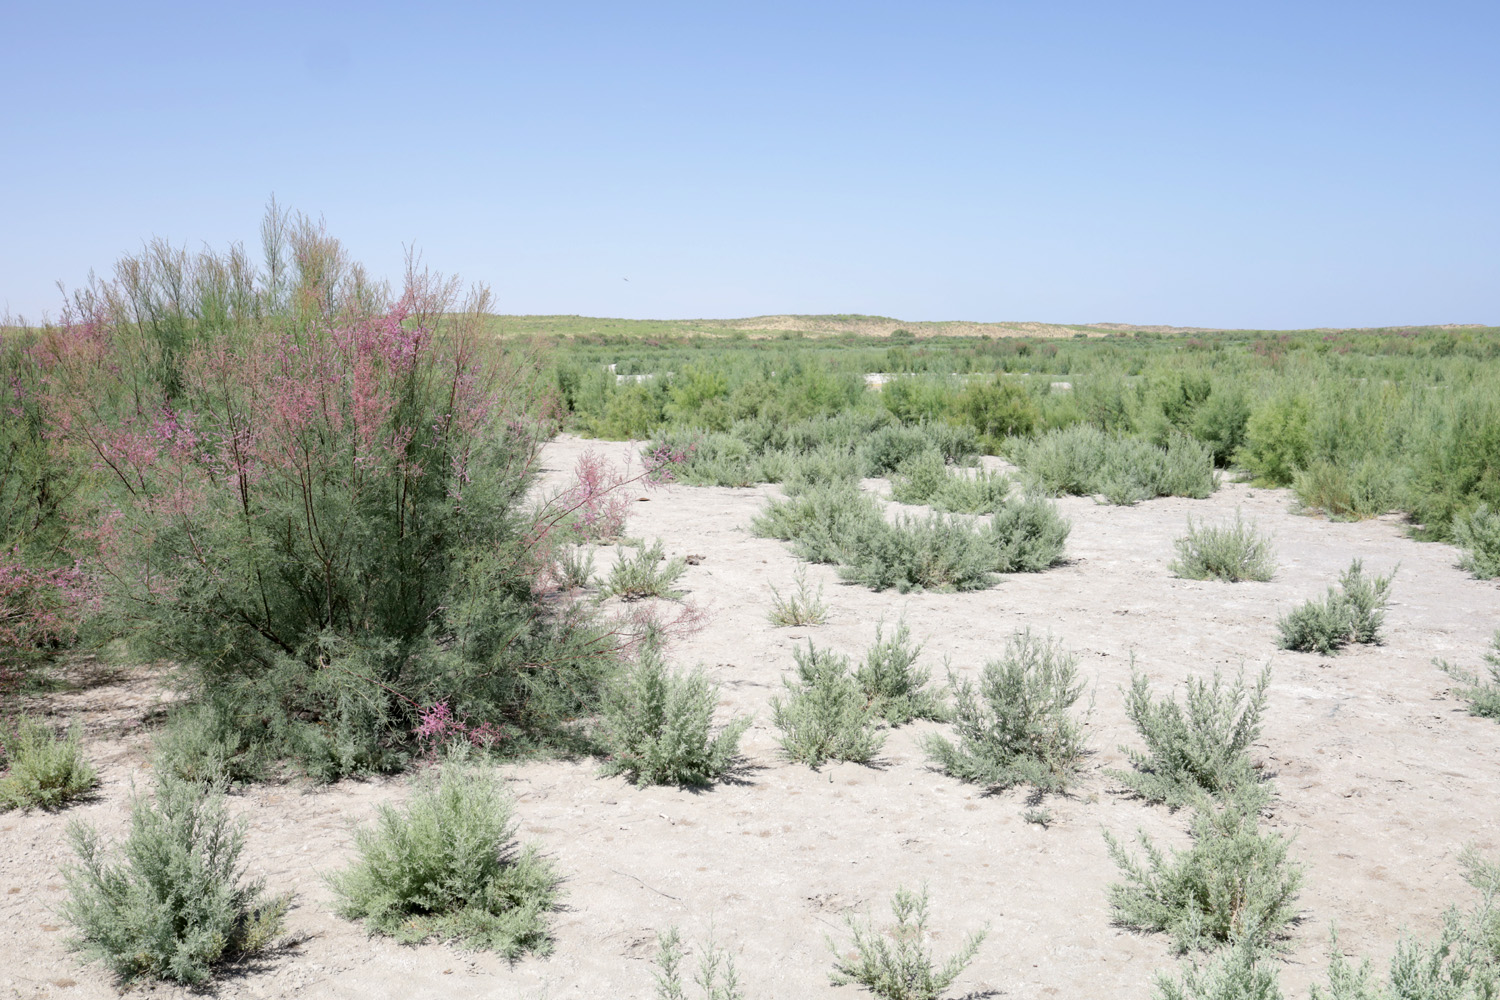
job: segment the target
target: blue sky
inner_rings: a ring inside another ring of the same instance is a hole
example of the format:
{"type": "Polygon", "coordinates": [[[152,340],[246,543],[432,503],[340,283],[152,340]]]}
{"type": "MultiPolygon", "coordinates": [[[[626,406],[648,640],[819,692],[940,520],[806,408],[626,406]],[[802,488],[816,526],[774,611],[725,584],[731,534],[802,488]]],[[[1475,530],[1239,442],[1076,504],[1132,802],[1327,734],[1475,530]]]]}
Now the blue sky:
{"type": "Polygon", "coordinates": [[[1096,321],[1275,328],[1500,321],[1500,3],[927,3],[139,4],[1,3],[0,314],[57,311],[57,280],[74,286],[153,235],[191,246],[253,240],[268,197],[318,217],[379,275],[396,276],[405,244],[416,243],[431,266],[492,285],[501,311],[668,318],[855,311],[916,319],[1096,321]]]}

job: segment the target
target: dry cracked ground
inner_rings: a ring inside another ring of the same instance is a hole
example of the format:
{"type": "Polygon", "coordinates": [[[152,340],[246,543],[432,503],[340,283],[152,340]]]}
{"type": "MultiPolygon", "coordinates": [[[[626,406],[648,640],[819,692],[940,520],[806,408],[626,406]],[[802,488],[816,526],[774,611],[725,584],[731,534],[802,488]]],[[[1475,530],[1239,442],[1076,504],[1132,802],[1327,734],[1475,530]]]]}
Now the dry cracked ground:
{"type": "MultiPolygon", "coordinates": [[[[1138,828],[1169,844],[1186,843],[1185,818],[1123,796],[1102,772],[1127,765],[1119,746],[1135,742],[1122,704],[1133,661],[1161,690],[1218,668],[1273,666],[1267,724],[1254,752],[1280,789],[1269,827],[1294,836],[1293,856],[1307,867],[1299,920],[1280,972],[1291,996],[1322,976],[1333,924],[1343,948],[1385,962],[1403,930],[1431,934],[1444,907],[1470,899],[1456,860],[1465,844],[1500,855],[1500,725],[1467,714],[1434,656],[1475,666],[1500,616],[1500,589],[1457,570],[1452,547],[1410,541],[1395,518],[1343,524],[1294,513],[1291,494],[1229,483],[1209,500],[1162,499],[1126,508],[1075,498],[1059,501],[1073,525],[1066,565],[975,593],[894,595],[841,584],[831,567],[807,567],[808,583],[823,586],[831,620],[820,628],[773,628],[766,619],[774,586],[787,593],[800,564],[780,542],[752,537],[748,523],[775,489],[657,488],[631,504],[630,535],[663,539],[669,555],[702,555],[682,579],[691,599],[711,612],[708,626],[672,650],[678,664],[702,663],[722,685],[722,713],[752,713],[743,780],[703,791],[635,787],[583,760],[506,767],[524,838],[539,841],[567,877],[565,907],[554,916],[555,953],[515,963],[442,945],[398,946],[333,916],[323,876],[349,859],[354,827],[408,794],[411,778],[255,786],[232,798],[249,823],[248,864],[273,890],[297,893],[288,928],[298,942],[248,968],[231,969],[214,988],[221,997],[651,997],[654,932],[676,924],[690,943],[713,937],[735,955],[749,998],[857,997],[857,987],[829,984],[829,938],[844,941],[843,915],[869,910],[882,919],[895,887],[929,885],[939,955],[985,924],[992,932],[952,995],[1147,998],[1155,971],[1173,965],[1167,940],[1111,926],[1105,889],[1116,876],[1102,832],[1129,839],[1138,828]],[[873,639],[877,622],[901,617],[924,644],[923,664],[973,675],[1022,626],[1052,633],[1078,653],[1094,699],[1087,770],[1070,796],[1049,798],[1050,828],[1025,823],[1025,791],[990,795],[931,770],[917,747],[925,722],[891,732],[878,767],[838,764],[819,771],[780,761],[768,704],[804,640],[859,655],[873,639]],[[1334,659],[1275,650],[1277,616],[1331,584],[1355,556],[1382,574],[1399,564],[1384,646],[1352,648],[1334,659]],[[1228,521],[1238,509],[1274,535],[1279,568],[1272,582],[1231,584],[1177,580],[1167,569],[1188,520],[1228,521]]],[[[80,818],[116,837],[125,829],[130,787],[146,783],[151,732],[168,695],[155,675],[104,673],[74,693],[53,697],[46,710],[82,720],[104,783],[97,798],[62,813],[0,814],[0,996],[112,997],[111,977],[66,951],[61,904],[66,824],[80,818]]],[[[562,438],[547,447],[548,475],[559,484],[587,446],[619,460],[625,447],[562,438]]],[[[186,992],[161,984],[136,989],[162,997],[186,992]]]]}

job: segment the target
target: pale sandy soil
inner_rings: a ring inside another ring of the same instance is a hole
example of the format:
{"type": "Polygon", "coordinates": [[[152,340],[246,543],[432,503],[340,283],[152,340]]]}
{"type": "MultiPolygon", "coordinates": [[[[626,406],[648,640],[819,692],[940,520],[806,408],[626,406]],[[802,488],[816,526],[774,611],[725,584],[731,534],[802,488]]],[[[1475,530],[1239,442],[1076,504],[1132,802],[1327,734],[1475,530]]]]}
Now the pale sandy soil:
{"type": "MultiPolygon", "coordinates": [[[[940,953],[986,922],[992,934],[953,995],[1144,999],[1155,971],[1173,964],[1167,941],[1110,926],[1105,887],[1116,877],[1101,831],[1128,837],[1139,827],[1170,843],[1185,843],[1184,819],[1117,794],[1102,769],[1125,766],[1117,745],[1134,741],[1121,700],[1132,658],[1163,688],[1217,667],[1274,665],[1269,717],[1255,755],[1275,777],[1281,796],[1269,825],[1295,836],[1293,855],[1307,866],[1301,918],[1281,972],[1291,996],[1323,974],[1329,928],[1336,921],[1343,947],[1385,961],[1403,927],[1429,934],[1446,904],[1469,901],[1455,857],[1465,843],[1500,855],[1500,725],[1467,715],[1433,656],[1475,664],[1500,616],[1500,589],[1458,571],[1452,547],[1408,541],[1394,519],[1345,524],[1292,514],[1290,494],[1229,484],[1208,501],[1163,499],[1124,509],[1071,498],[1060,504],[1073,523],[1068,563],[1044,574],[1011,576],[987,592],[896,596],[841,584],[830,567],[808,567],[809,582],[823,585],[832,620],[818,629],[773,629],[766,620],[773,584],[787,591],[799,564],[779,542],[752,537],[747,524],[773,489],[660,488],[632,506],[631,535],[663,538],[669,554],[703,554],[683,579],[692,599],[711,610],[710,626],[674,650],[680,664],[703,663],[723,685],[723,713],[753,713],[744,781],[701,792],[636,788],[621,779],[602,779],[589,761],[508,767],[525,838],[538,840],[568,876],[566,908],[555,916],[556,953],[515,964],[438,945],[402,948],[333,916],[322,875],[348,860],[353,827],[406,795],[410,779],[254,787],[233,799],[250,824],[248,863],[275,890],[297,893],[289,930],[304,941],[219,981],[222,997],[650,997],[653,932],[676,923],[690,941],[714,934],[735,954],[750,998],[856,997],[857,988],[829,986],[826,934],[843,941],[842,913],[871,907],[882,916],[896,886],[930,884],[940,953]],[[925,663],[973,674],[1021,626],[1055,633],[1078,653],[1095,695],[1091,759],[1075,794],[1047,802],[1057,821],[1048,830],[1023,822],[1024,791],[988,795],[929,770],[915,744],[926,723],[891,732],[881,766],[835,765],[818,772],[778,760],[768,704],[803,639],[860,655],[880,620],[903,616],[926,646],[925,663]],[[1275,616],[1324,589],[1355,556],[1380,573],[1399,563],[1385,644],[1326,658],[1275,651],[1275,616]],[[1275,534],[1280,568],[1273,582],[1229,584],[1175,580],[1166,569],[1187,518],[1229,519],[1237,507],[1275,534]]],[[[60,917],[65,825],[77,818],[120,834],[132,781],[144,786],[150,734],[165,696],[154,678],[124,676],[52,701],[57,714],[82,717],[104,781],[99,798],[60,814],[0,814],[0,997],[110,997],[110,977],[66,952],[60,917]]],[[[546,452],[554,475],[568,471],[586,443],[563,438],[546,452]]],[[[161,985],[151,995],[186,995],[161,985]]]]}

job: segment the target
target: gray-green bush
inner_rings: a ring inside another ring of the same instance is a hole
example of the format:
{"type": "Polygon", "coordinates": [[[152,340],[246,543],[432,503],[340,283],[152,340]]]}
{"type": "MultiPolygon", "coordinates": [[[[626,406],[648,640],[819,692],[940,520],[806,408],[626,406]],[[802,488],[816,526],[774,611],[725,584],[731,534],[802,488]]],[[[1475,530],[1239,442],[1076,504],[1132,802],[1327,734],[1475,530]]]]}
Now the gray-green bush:
{"type": "Polygon", "coordinates": [[[341,917],[363,921],[368,930],[412,945],[431,938],[453,941],[466,947],[495,951],[513,961],[526,952],[545,954],[552,949],[546,920],[558,901],[560,877],[535,845],[518,846],[511,801],[493,774],[467,762],[461,754],[452,754],[435,773],[424,774],[403,811],[384,805],[376,822],[355,832],[356,857],[349,867],[328,877],[341,917]]]}
{"type": "Polygon", "coordinates": [[[1230,582],[1270,580],[1275,573],[1275,557],[1270,538],[1259,531],[1253,522],[1247,524],[1237,511],[1233,525],[1195,525],[1190,517],[1186,535],[1173,541],[1178,555],[1168,568],[1178,577],[1201,580],[1215,579],[1230,582]]]}
{"type": "Polygon", "coordinates": [[[733,719],[716,733],[712,732],[713,716],[719,693],[718,686],[710,682],[700,669],[686,674],[671,673],[657,649],[648,645],[636,662],[625,667],[604,694],[599,741],[608,755],[605,774],[628,774],[640,787],[652,784],[707,785],[721,778],[732,769],[738,756],[738,742],[751,721],[747,716],[733,719]]]}
{"type": "Polygon", "coordinates": [[[15,739],[7,741],[5,761],[9,769],[0,774],[0,810],[39,808],[53,810],[89,793],[98,783],[97,773],[83,754],[81,729],[75,722],[61,739],[48,727],[30,717],[22,717],[17,724],[15,739]]]}
{"type": "Polygon", "coordinates": [[[787,697],[771,699],[774,723],[782,732],[780,743],[783,755],[790,760],[805,763],[815,768],[830,760],[866,763],[872,760],[884,744],[884,735],[875,730],[876,715],[869,698],[853,674],[848,657],[826,649],[819,650],[809,641],[806,651],[794,649],[797,677],[786,679],[787,697]]]}
{"type": "Polygon", "coordinates": [[[956,703],[953,712],[958,743],[932,733],[922,741],[925,752],[946,774],[997,789],[1026,783],[1041,791],[1059,791],[1068,786],[1087,751],[1083,725],[1070,713],[1086,687],[1078,677],[1077,658],[1054,639],[1035,636],[1028,630],[1012,634],[1001,657],[985,664],[978,683],[949,675],[956,703]]]}
{"type": "Polygon", "coordinates": [[[219,782],[248,782],[263,778],[273,761],[266,749],[275,742],[257,733],[257,727],[249,720],[235,718],[234,707],[223,698],[210,695],[203,703],[185,705],[175,711],[153,740],[153,765],[156,770],[187,781],[208,784],[219,782]]]}
{"type": "Polygon", "coordinates": [[[948,715],[941,698],[928,687],[930,672],[914,664],[923,647],[911,639],[909,626],[900,620],[888,639],[885,634],[883,623],[878,625],[875,643],[867,650],[864,661],[855,672],[855,679],[863,690],[874,713],[894,726],[901,726],[915,719],[943,720],[948,715]]]}
{"type": "Polygon", "coordinates": [[[1106,772],[1145,801],[1163,803],[1174,809],[1189,805],[1205,795],[1225,799],[1259,780],[1247,752],[1259,736],[1271,673],[1267,665],[1251,690],[1245,688],[1243,669],[1230,686],[1216,668],[1211,681],[1188,677],[1183,704],[1170,697],[1153,700],[1147,676],[1134,672],[1126,700],[1126,712],[1146,746],[1145,753],[1129,747],[1120,747],[1136,770],[1106,772]]]}
{"type": "Polygon", "coordinates": [[[96,830],[76,821],[67,833],[80,862],[64,869],[69,895],[62,912],[76,931],[70,945],[106,965],[123,984],[141,978],[162,978],[196,985],[207,981],[218,964],[252,955],[272,945],[282,927],[291,896],[266,896],[262,880],[247,881],[240,860],[245,841],[246,822],[230,820],[221,787],[209,788],[168,777],[158,777],[153,799],[137,795],[132,799],[130,831],[115,857],[102,846],[96,830]]]}
{"type": "Polygon", "coordinates": [[[1031,439],[1016,439],[1011,446],[1011,457],[1022,467],[1031,486],[1049,495],[1102,495],[1109,503],[1127,505],[1161,496],[1208,497],[1220,484],[1211,448],[1180,434],[1172,435],[1165,448],[1122,434],[1106,432],[1088,424],[1077,424],[1031,439]]]}
{"type": "Polygon", "coordinates": [[[1479,579],[1491,579],[1500,575],[1500,511],[1494,511],[1486,504],[1481,503],[1472,511],[1453,520],[1452,529],[1454,543],[1463,551],[1458,565],[1479,579]]]}
{"type": "Polygon", "coordinates": [[[1280,648],[1331,655],[1349,644],[1378,644],[1382,641],[1380,632],[1395,570],[1383,577],[1365,578],[1360,560],[1356,559],[1341,576],[1337,589],[1330,587],[1324,598],[1310,600],[1278,620],[1280,648]]]}
{"type": "Polygon", "coordinates": [[[853,938],[850,948],[841,952],[829,939],[829,946],[836,958],[831,980],[836,986],[855,982],[883,1000],[938,1000],[972,961],[987,935],[987,929],[970,933],[954,955],[939,968],[935,964],[931,949],[928,925],[929,896],[925,886],[919,895],[899,886],[890,903],[896,923],[882,931],[869,921],[860,922],[849,916],[845,920],[853,938]]]}
{"type": "Polygon", "coordinates": [[[1269,946],[1281,938],[1297,912],[1295,904],[1302,881],[1302,867],[1288,858],[1289,841],[1278,834],[1259,829],[1259,814],[1269,799],[1263,787],[1250,786],[1221,803],[1204,797],[1197,803],[1191,823],[1192,845],[1186,850],[1161,851],[1143,832],[1138,837],[1145,854],[1144,863],[1131,854],[1109,833],[1105,834],[1109,852],[1126,880],[1108,887],[1113,920],[1123,926],[1169,934],[1176,950],[1211,949],[1223,944],[1247,941],[1256,948],[1269,946]]]}
{"type": "MultiPolygon", "coordinates": [[[[732,954],[711,940],[700,951],[698,966],[693,978],[703,1000],[744,1000],[745,995],[740,983],[732,954]]],[[[656,1000],[687,1000],[687,993],[683,979],[683,967],[687,954],[677,929],[674,925],[665,933],[657,933],[658,950],[653,959],[656,1000]]]]}
{"type": "Polygon", "coordinates": [[[860,490],[857,482],[837,481],[809,488],[791,499],[771,501],[752,523],[754,534],[790,542],[793,552],[809,562],[835,564],[846,562],[863,546],[864,539],[883,533],[886,529],[878,499],[860,490]]]}
{"type": "Polygon", "coordinates": [[[1488,670],[1487,678],[1441,659],[1433,661],[1438,667],[1460,682],[1462,686],[1454,689],[1453,693],[1468,704],[1470,712],[1477,716],[1500,720],[1500,630],[1497,630],[1491,641],[1491,648],[1483,654],[1488,670]]]}
{"type": "Polygon", "coordinates": [[[633,556],[621,549],[608,577],[601,586],[602,593],[629,601],[651,598],[675,599],[683,594],[672,587],[685,571],[686,563],[680,556],[667,560],[661,539],[657,539],[652,545],[639,547],[633,556]]]}
{"type": "Polygon", "coordinates": [[[880,528],[860,537],[838,569],[841,578],[879,591],[893,588],[902,594],[913,590],[960,591],[983,589],[993,584],[997,556],[987,528],[953,517],[935,513],[923,518],[900,515],[894,525],[881,521],[880,528]]]}
{"type": "Polygon", "coordinates": [[[1012,498],[996,509],[990,523],[989,534],[996,551],[994,569],[998,573],[1041,572],[1063,561],[1066,540],[1071,530],[1071,523],[1059,514],[1055,503],[1042,497],[1029,495],[1021,498],[1012,498]]]}
{"type": "Polygon", "coordinates": [[[796,589],[792,595],[785,597],[772,585],[772,607],[768,617],[772,625],[779,627],[813,626],[825,624],[827,620],[828,608],[822,597],[823,589],[820,583],[815,593],[809,590],[804,570],[799,569],[794,578],[796,589]]]}

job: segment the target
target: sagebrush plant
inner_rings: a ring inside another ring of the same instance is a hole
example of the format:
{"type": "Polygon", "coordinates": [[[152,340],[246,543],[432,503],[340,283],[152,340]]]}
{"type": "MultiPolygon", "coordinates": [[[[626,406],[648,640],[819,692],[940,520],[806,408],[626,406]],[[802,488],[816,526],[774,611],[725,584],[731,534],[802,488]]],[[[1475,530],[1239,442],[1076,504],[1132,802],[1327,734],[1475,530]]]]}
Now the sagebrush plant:
{"type": "Polygon", "coordinates": [[[1488,670],[1487,678],[1441,659],[1436,659],[1433,663],[1463,685],[1453,690],[1453,694],[1468,704],[1470,712],[1477,716],[1500,720],[1500,629],[1491,639],[1491,648],[1483,654],[1488,670]]]}
{"type": "Polygon", "coordinates": [[[662,542],[658,537],[650,546],[639,546],[632,556],[622,547],[618,552],[616,561],[608,576],[601,584],[601,593],[630,601],[652,598],[677,599],[683,594],[673,586],[686,570],[686,560],[681,557],[667,559],[662,542]]]}
{"type": "Polygon", "coordinates": [[[935,513],[923,518],[901,515],[893,525],[881,519],[878,527],[855,540],[838,569],[841,578],[879,591],[893,588],[902,594],[915,590],[946,592],[985,589],[995,582],[996,548],[984,527],[950,516],[935,513]]]}
{"type": "Polygon", "coordinates": [[[652,784],[707,785],[721,778],[733,768],[738,756],[738,742],[752,720],[748,717],[733,718],[715,734],[712,729],[714,711],[719,698],[719,687],[709,681],[700,669],[684,674],[670,672],[658,648],[647,646],[636,661],[624,668],[604,693],[599,740],[608,757],[604,773],[629,775],[640,787],[652,784]]]}
{"type": "Polygon", "coordinates": [[[1029,629],[1012,634],[1001,657],[986,663],[977,682],[949,674],[954,696],[953,716],[958,742],[930,733],[921,742],[929,758],[944,772],[959,779],[1000,789],[1026,783],[1041,791],[1061,791],[1070,784],[1087,751],[1084,726],[1071,712],[1087,686],[1078,676],[1077,658],[1052,637],[1036,636],[1029,629]]]}
{"type": "Polygon", "coordinates": [[[23,716],[18,720],[14,736],[7,739],[0,761],[8,769],[0,773],[0,811],[37,808],[55,810],[89,793],[98,783],[97,772],[84,756],[81,727],[75,722],[61,738],[49,728],[35,719],[23,716]]]}
{"type": "Polygon", "coordinates": [[[155,770],[188,781],[209,784],[220,782],[249,782],[264,777],[273,763],[268,749],[276,742],[258,729],[253,720],[235,717],[235,704],[221,694],[212,696],[204,703],[186,705],[176,710],[154,738],[152,760],[155,770]]]}
{"type": "Polygon", "coordinates": [[[555,571],[560,586],[567,590],[582,589],[591,585],[594,574],[594,550],[580,547],[560,547],[555,559],[555,571]]]}
{"type": "Polygon", "coordinates": [[[1253,522],[1246,523],[1237,510],[1234,524],[1220,525],[1195,524],[1189,517],[1187,534],[1173,542],[1178,556],[1168,567],[1174,575],[1188,579],[1206,580],[1213,579],[1230,582],[1271,580],[1275,571],[1275,555],[1270,538],[1260,532],[1253,522]]]}
{"type": "MultiPolygon", "coordinates": [[[[701,950],[693,981],[697,986],[702,1000],[744,1000],[745,994],[740,982],[733,955],[710,939],[701,950]]],[[[688,954],[677,928],[673,926],[665,933],[657,932],[658,950],[653,958],[656,1000],[687,1000],[688,995],[683,978],[683,965],[688,954]]]]}
{"type": "Polygon", "coordinates": [[[560,877],[536,845],[518,845],[512,802],[493,773],[468,761],[462,752],[454,752],[435,771],[422,775],[404,809],[382,806],[376,822],[355,832],[356,856],[349,867],[328,877],[341,917],[362,921],[369,930],[411,944],[436,938],[474,949],[492,950],[513,961],[525,953],[546,954],[551,948],[547,918],[558,902],[560,877]]]}
{"type": "Polygon", "coordinates": [[[1108,887],[1113,919],[1119,925],[1169,934],[1176,950],[1212,949],[1224,943],[1250,942],[1252,948],[1275,945],[1297,914],[1296,901],[1303,877],[1301,866],[1288,858],[1290,842],[1279,834],[1260,830],[1259,816],[1269,800],[1269,793],[1261,786],[1247,786],[1219,802],[1204,796],[1196,803],[1190,828],[1192,843],[1189,849],[1164,852],[1142,832],[1138,837],[1145,854],[1144,863],[1128,852],[1109,832],[1105,833],[1109,853],[1126,880],[1108,887]]]}
{"type": "Polygon", "coordinates": [[[1222,799],[1260,780],[1249,757],[1249,747],[1259,738],[1271,675],[1269,665],[1263,669],[1253,687],[1246,689],[1243,668],[1230,685],[1216,668],[1210,680],[1188,677],[1182,704],[1170,697],[1153,700],[1148,677],[1132,670],[1132,684],[1126,695],[1126,712],[1146,747],[1145,752],[1121,746],[1135,771],[1108,771],[1108,775],[1148,802],[1163,803],[1174,809],[1190,805],[1205,795],[1222,799]]]}
{"type": "Polygon", "coordinates": [[[102,596],[101,634],[128,638],[144,655],[182,663],[191,689],[233,705],[235,717],[266,716],[273,756],[293,758],[319,777],[400,766],[420,706],[451,697],[465,710],[544,742],[589,708],[610,665],[609,644],[584,607],[546,601],[540,585],[569,510],[531,505],[537,449],[555,425],[539,363],[525,350],[497,343],[487,330],[488,293],[479,288],[460,301],[457,285],[411,264],[399,295],[372,281],[320,227],[272,208],[263,231],[267,262],[259,269],[240,251],[192,256],[161,245],[121,262],[115,281],[94,283],[71,302],[62,324],[42,332],[33,349],[50,442],[99,475],[103,516],[90,526],[102,596]]]}
{"type": "Polygon", "coordinates": [[[916,666],[915,662],[922,649],[922,645],[913,641],[906,621],[900,619],[887,639],[884,623],[877,624],[875,643],[866,651],[864,661],[855,672],[855,679],[863,691],[875,715],[898,727],[916,719],[944,720],[948,715],[940,695],[929,688],[930,671],[916,666]]]}
{"type": "Polygon", "coordinates": [[[1064,561],[1065,542],[1071,531],[1071,523],[1059,513],[1055,503],[1040,496],[1029,495],[1009,499],[994,510],[989,529],[989,539],[995,549],[994,571],[1001,573],[1041,572],[1064,561]]]}
{"type": "Polygon", "coordinates": [[[810,640],[806,649],[794,648],[797,676],[783,680],[787,691],[785,699],[772,697],[773,723],[783,732],[779,740],[782,754],[789,760],[804,763],[816,768],[830,760],[869,763],[884,745],[885,735],[875,730],[876,717],[869,698],[853,674],[848,657],[826,649],[817,649],[810,640]]]}
{"type": "Polygon", "coordinates": [[[771,624],[780,627],[816,626],[827,623],[828,610],[823,598],[823,588],[821,583],[815,592],[809,590],[804,570],[799,569],[794,576],[795,591],[790,597],[784,597],[776,587],[772,585],[772,607],[768,615],[771,624]]]}
{"type": "Polygon", "coordinates": [[[211,977],[215,966],[256,954],[273,945],[281,930],[291,896],[267,896],[262,879],[248,880],[241,859],[245,843],[246,820],[231,820],[221,786],[204,786],[158,775],[152,796],[133,795],[129,833],[115,851],[106,850],[94,828],[75,821],[67,832],[79,862],[63,869],[69,895],[61,911],[74,930],[70,945],[106,965],[122,984],[147,977],[200,985],[211,977]]]}
{"type": "Polygon", "coordinates": [[[1324,598],[1311,600],[1278,619],[1280,648],[1329,655],[1350,644],[1381,644],[1381,629],[1395,570],[1385,576],[1365,577],[1360,559],[1355,559],[1340,578],[1338,588],[1330,587],[1324,598]]]}
{"type": "Polygon", "coordinates": [[[1479,579],[1490,579],[1500,576],[1500,510],[1493,510],[1486,504],[1481,503],[1473,510],[1453,520],[1452,531],[1454,544],[1463,550],[1458,565],[1479,579]]]}
{"type": "Polygon", "coordinates": [[[973,960],[987,935],[987,928],[969,933],[955,954],[938,968],[931,951],[929,923],[929,894],[925,885],[919,894],[898,886],[890,902],[895,924],[883,930],[876,928],[871,921],[857,921],[852,915],[845,918],[853,939],[849,947],[841,950],[829,939],[829,946],[836,957],[831,979],[835,985],[856,983],[883,1000],[938,1000],[973,960]]]}
{"type": "Polygon", "coordinates": [[[1211,449],[1181,434],[1173,434],[1164,449],[1144,440],[1078,423],[1028,441],[1017,439],[1011,447],[1011,456],[1021,466],[1031,486],[1049,495],[1102,495],[1108,503],[1128,505],[1161,496],[1208,497],[1220,485],[1211,449]]]}
{"type": "MultiPolygon", "coordinates": [[[[1204,963],[1195,960],[1181,968],[1177,977],[1165,972],[1157,972],[1152,994],[1153,1000],[1283,1000],[1278,977],[1263,950],[1247,939],[1234,945],[1204,963]]],[[[1376,1000],[1371,996],[1362,1000],[1376,1000]]]]}

